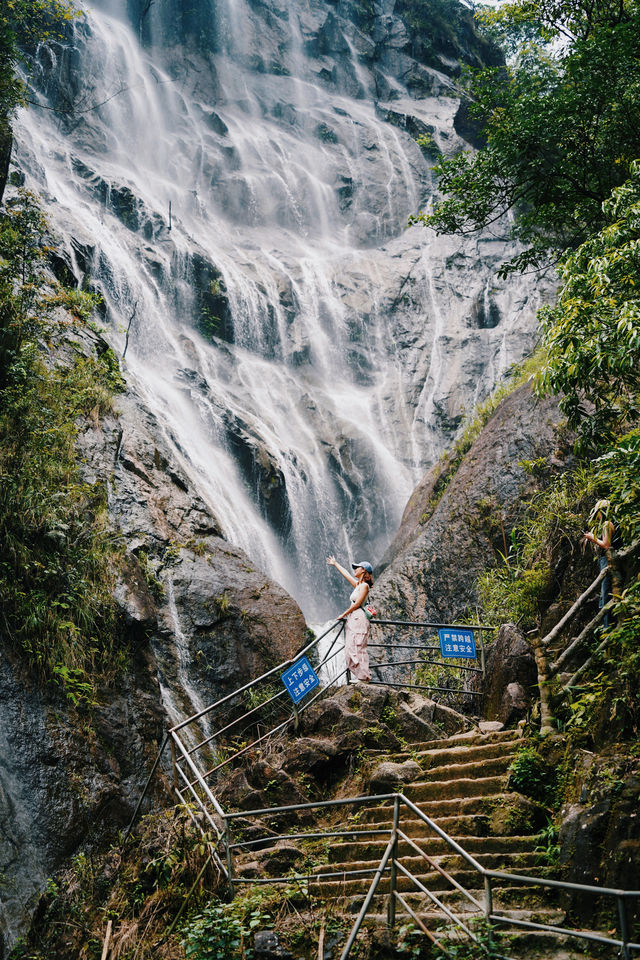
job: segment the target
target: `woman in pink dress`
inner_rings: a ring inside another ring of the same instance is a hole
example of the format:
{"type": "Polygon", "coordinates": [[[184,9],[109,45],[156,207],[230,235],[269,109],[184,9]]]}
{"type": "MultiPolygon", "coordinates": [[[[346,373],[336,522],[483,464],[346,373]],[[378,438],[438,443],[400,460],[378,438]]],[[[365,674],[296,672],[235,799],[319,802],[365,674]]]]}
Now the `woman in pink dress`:
{"type": "Polygon", "coordinates": [[[354,571],[353,575],[336,561],[335,557],[331,556],[326,559],[328,564],[335,567],[338,571],[354,588],[350,598],[350,607],[337,619],[346,619],[345,634],[345,654],[347,667],[358,682],[369,682],[371,677],[367,647],[370,631],[369,621],[362,607],[366,600],[373,581],[373,568],[368,562],[358,562],[351,565],[354,571]]]}

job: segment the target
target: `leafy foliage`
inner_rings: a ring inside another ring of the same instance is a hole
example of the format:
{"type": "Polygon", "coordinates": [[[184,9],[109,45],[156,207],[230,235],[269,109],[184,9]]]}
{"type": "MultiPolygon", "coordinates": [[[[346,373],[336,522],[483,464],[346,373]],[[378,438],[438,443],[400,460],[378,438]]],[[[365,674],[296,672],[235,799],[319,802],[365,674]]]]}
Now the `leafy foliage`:
{"type": "Polygon", "coordinates": [[[603,207],[608,224],[565,260],[561,272],[563,287],[556,307],[542,311],[543,339],[545,362],[538,379],[538,391],[561,394],[560,404],[572,425],[579,426],[584,440],[591,443],[613,438],[615,428],[637,415],[640,384],[640,163],[634,163],[630,180],[615,191],[603,207]]]}
{"type": "Polygon", "coordinates": [[[594,730],[606,728],[608,738],[620,737],[638,739],[640,735],[640,650],[637,643],[640,632],[640,575],[637,575],[625,590],[614,609],[616,625],[608,631],[606,647],[596,661],[587,682],[574,692],[567,707],[565,723],[566,727],[577,741],[591,744],[594,730]]]}
{"type": "Polygon", "coordinates": [[[70,0],[7,0],[0,9],[0,124],[24,98],[24,88],[17,76],[16,69],[20,56],[19,51],[21,47],[32,47],[38,42],[58,34],[61,25],[72,20],[76,13],[73,4],[70,0]]]}
{"type": "Polygon", "coordinates": [[[548,592],[552,586],[552,572],[548,561],[562,547],[571,552],[576,548],[584,528],[584,522],[599,486],[594,465],[584,464],[553,478],[528,503],[518,531],[512,532],[511,543],[507,555],[502,557],[502,563],[481,576],[478,586],[483,609],[488,619],[498,622],[519,622],[525,629],[535,625],[548,592]]]}
{"type": "Polygon", "coordinates": [[[68,960],[81,957],[91,960],[101,960],[106,920],[113,920],[112,955],[123,960],[155,960],[159,957],[183,957],[178,934],[168,936],[170,927],[190,890],[189,906],[196,910],[206,903],[219,886],[220,874],[209,860],[212,838],[203,838],[186,808],[172,808],[143,817],[128,840],[101,851],[94,849],[76,854],[67,867],[48,883],[46,893],[39,902],[38,921],[32,924],[25,938],[13,947],[10,960],[68,960]],[[199,875],[202,882],[192,890],[199,875]]]}
{"type": "Polygon", "coordinates": [[[468,233],[488,225],[512,210],[518,214],[511,224],[512,237],[525,243],[527,248],[512,259],[502,272],[538,265],[576,247],[607,222],[601,206],[613,189],[628,179],[631,162],[640,155],[640,7],[636,0],[621,3],[605,0],[597,4],[576,3],[572,0],[524,0],[505,4],[485,16],[508,32],[527,30],[536,37],[520,48],[516,60],[507,67],[491,67],[467,73],[466,89],[472,117],[483,127],[487,145],[474,154],[463,152],[436,167],[443,199],[430,214],[421,214],[416,218],[441,233],[468,233]]]}
{"type": "MultiPolygon", "coordinates": [[[[75,447],[80,422],[88,416],[97,417],[111,406],[113,392],[122,384],[114,355],[106,349],[99,357],[77,355],[71,359],[45,362],[40,345],[60,336],[70,324],[69,315],[58,310],[65,301],[63,287],[48,284],[45,268],[47,224],[32,196],[25,192],[11,203],[0,222],[0,600],[3,634],[41,675],[59,681],[74,700],[90,697],[93,684],[92,676],[100,670],[117,668],[116,616],[111,593],[118,553],[106,528],[106,492],[103,484],[86,484],[80,476],[75,447]]],[[[78,298],[72,293],[69,305],[78,314],[78,298]]],[[[84,298],[82,311],[85,315],[91,301],[84,298]]]]}
{"type": "Polygon", "coordinates": [[[634,541],[640,537],[640,430],[636,428],[620,438],[612,449],[603,454],[596,462],[596,472],[601,487],[607,491],[609,499],[615,506],[615,519],[623,541],[629,543],[634,541]]]}
{"type": "Polygon", "coordinates": [[[532,799],[546,803],[551,805],[557,784],[557,776],[555,768],[551,766],[533,746],[528,745],[521,748],[517,753],[509,768],[509,786],[532,799]]]}
{"type": "Polygon", "coordinates": [[[186,957],[195,960],[251,960],[255,955],[253,944],[253,932],[269,924],[269,915],[263,912],[258,894],[253,896],[238,898],[229,904],[213,902],[207,906],[203,912],[189,923],[184,943],[186,957]]]}

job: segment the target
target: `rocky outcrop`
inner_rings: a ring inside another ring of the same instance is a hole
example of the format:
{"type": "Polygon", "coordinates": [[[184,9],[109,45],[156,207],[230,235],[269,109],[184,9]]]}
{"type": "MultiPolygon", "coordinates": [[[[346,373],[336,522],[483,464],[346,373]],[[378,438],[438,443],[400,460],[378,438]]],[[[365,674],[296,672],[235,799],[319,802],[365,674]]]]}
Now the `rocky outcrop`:
{"type": "MultiPolygon", "coordinates": [[[[418,694],[381,687],[359,684],[342,687],[313,704],[301,714],[299,730],[295,739],[272,745],[264,756],[260,753],[250,755],[248,761],[216,784],[216,796],[225,808],[247,810],[305,802],[325,795],[328,790],[336,790],[343,780],[352,774],[363,750],[398,752],[413,744],[439,740],[445,729],[453,735],[467,727],[467,720],[458,713],[418,694]]],[[[376,764],[367,779],[373,793],[394,792],[400,784],[413,782],[422,769],[411,759],[399,763],[383,762],[376,764]]],[[[314,812],[305,810],[279,817],[284,822],[313,820],[314,812]]]]}
{"type": "MultiPolygon", "coordinates": [[[[565,871],[566,879],[576,883],[594,883],[616,889],[638,889],[638,864],[640,860],[640,766],[637,760],[611,748],[606,755],[596,755],[584,750],[575,767],[577,800],[563,809],[559,833],[560,861],[565,871]]],[[[566,895],[566,905],[573,915],[585,919],[594,908],[595,903],[584,896],[566,895]]],[[[630,920],[635,905],[628,903],[630,920]]]]}
{"type": "Polygon", "coordinates": [[[376,581],[373,594],[383,616],[451,622],[477,603],[476,582],[481,572],[496,564],[500,552],[507,553],[511,529],[517,524],[528,498],[536,489],[536,481],[522,463],[544,455],[551,469],[563,465],[569,452],[559,429],[563,419],[554,399],[534,400],[529,384],[518,388],[502,402],[464,457],[441,494],[438,489],[445,463],[433,467],[413,493],[405,510],[401,527],[383,562],[384,570],[376,581]]]}
{"type": "Polygon", "coordinates": [[[459,63],[496,62],[496,53],[474,31],[471,13],[462,7],[446,19],[438,2],[372,4],[364,0],[222,1],[207,7],[168,0],[114,0],[107,13],[100,3],[70,25],[64,40],[43,45],[34,61],[33,87],[51,109],[21,113],[13,160],[31,188],[45,192],[63,184],[48,211],[60,235],[67,238],[69,268],[78,285],[101,292],[109,340],[121,347],[127,330],[127,363],[153,394],[162,419],[172,423],[166,437],[194,482],[215,492],[217,517],[225,534],[273,569],[315,622],[324,620],[339,601],[334,580],[312,560],[343,547],[378,557],[385,551],[417,476],[448,444],[464,416],[534,344],[536,308],[547,301],[551,285],[540,277],[500,279],[499,266],[514,254],[506,226],[468,239],[438,237],[406,221],[435,198],[434,162],[466,149],[469,126],[457,117],[459,63]],[[221,504],[220,486],[243,493],[242,512],[231,495],[221,504]]]}
{"type": "Polygon", "coordinates": [[[481,690],[483,694],[483,711],[486,716],[507,726],[512,725],[526,718],[528,712],[538,695],[537,687],[538,675],[533,651],[520,630],[514,624],[503,624],[492,643],[486,648],[486,680],[478,680],[470,685],[471,689],[481,690]]]}
{"type": "MultiPolygon", "coordinates": [[[[0,870],[4,882],[0,919],[0,941],[8,948],[23,927],[46,882],[73,854],[109,839],[129,821],[166,728],[295,653],[305,641],[305,621],[295,602],[245,555],[223,539],[211,505],[204,501],[173,454],[160,422],[143,406],[133,386],[115,396],[115,412],[82,425],[78,446],[86,481],[106,486],[110,525],[123,545],[124,555],[115,592],[120,618],[121,644],[128,653],[128,667],[100,688],[98,704],[74,708],[57,687],[44,686],[3,648],[0,660],[0,870]]],[[[100,336],[88,330],[75,336],[69,353],[102,354],[108,347],[100,336]]]]}
{"type": "Polygon", "coordinates": [[[128,670],[112,685],[102,690],[99,704],[75,709],[56,687],[43,688],[4,648],[0,657],[0,873],[3,882],[0,903],[0,957],[5,957],[10,946],[23,929],[49,878],[80,850],[114,837],[129,821],[154,754],[158,750],[166,722],[159,691],[157,668],[151,649],[145,644],[132,644],[128,670]]]}

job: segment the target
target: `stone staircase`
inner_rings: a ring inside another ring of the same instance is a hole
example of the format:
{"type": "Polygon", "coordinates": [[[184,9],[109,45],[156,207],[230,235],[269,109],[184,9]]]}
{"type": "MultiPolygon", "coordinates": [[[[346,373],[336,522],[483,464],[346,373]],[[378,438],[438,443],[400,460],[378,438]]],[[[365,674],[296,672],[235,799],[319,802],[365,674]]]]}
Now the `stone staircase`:
{"type": "MultiPolygon", "coordinates": [[[[518,797],[507,790],[508,770],[520,741],[515,731],[463,733],[441,740],[415,744],[410,751],[394,756],[397,761],[412,759],[420,765],[424,775],[403,787],[402,792],[483,866],[502,871],[552,878],[554,869],[542,862],[534,829],[514,835],[491,835],[491,818],[496,809],[518,797]]],[[[337,901],[344,913],[357,914],[386,847],[392,826],[393,806],[389,801],[359,808],[354,814],[348,807],[318,819],[313,830],[335,829],[346,824],[358,830],[379,829],[387,833],[355,840],[334,838],[325,849],[325,857],[310,868],[311,874],[346,874],[342,876],[309,880],[309,893],[317,899],[337,901]],[[363,871],[360,876],[346,876],[349,871],[363,871]]],[[[444,841],[406,807],[401,808],[400,826],[406,835],[433,860],[431,866],[405,841],[399,842],[398,861],[454,913],[466,920],[482,917],[485,896],[483,878],[444,841]],[[464,885],[481,907],[475,907],[454,884],[464,885]]],[[[494,881],[493,910],[514,919],[560,924],[564,916],[553,891],[494,881]]],[[[585,958],[591,956],[584,947],[572,949],[551,934],[524,932],[510,933],[508,945],[499,948],[505,956],[525,958],[585,958]]],[[[397,887],[432,933],[447,927],[446,916],[398,870],[397,887]]],[[[381,880],[366,923],[386,925],[390,881],[388,873],[381,880]]],[[[239,874],[249,875],[255,866],[248,853],[236,864],[239,874]]],[[[368,751],[364,754],[372,763],[380,759],[380,751],[368,751]]],[[[398,906],[398,922],[410,922],[410,917],[398,906]]],[[[268,871],[269,846],[261,853],[261,861],[268,871]]],[[[270,851],[276,858],[282,849],[282,840],[270,851]]]]}

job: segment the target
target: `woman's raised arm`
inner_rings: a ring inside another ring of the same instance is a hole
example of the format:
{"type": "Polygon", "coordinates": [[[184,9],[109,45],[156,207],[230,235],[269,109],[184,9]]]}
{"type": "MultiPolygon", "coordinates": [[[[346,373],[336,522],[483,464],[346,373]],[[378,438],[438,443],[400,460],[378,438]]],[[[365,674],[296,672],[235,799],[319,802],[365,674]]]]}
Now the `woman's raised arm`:
{"type": "Polygon", "coordinates": [[[334,556],[329,556],[327,559],[327,564],[334,566],[343,577],[353,586],[357,586],[358,582],[354,576],[346,569],[339,564],[336,560],[334,556]]]}

